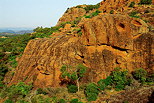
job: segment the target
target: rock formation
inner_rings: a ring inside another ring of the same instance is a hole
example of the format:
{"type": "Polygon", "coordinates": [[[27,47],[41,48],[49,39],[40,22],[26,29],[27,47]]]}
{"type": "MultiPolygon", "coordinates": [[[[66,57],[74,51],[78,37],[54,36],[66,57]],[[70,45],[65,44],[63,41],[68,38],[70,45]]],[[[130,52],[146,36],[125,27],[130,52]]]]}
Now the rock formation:
{"type": "Polygon", "coordinates": [[[60,74],[61,74],[60,69],[62,65],[69,65],[74,66],[78,64],[83,64],[88,67],[88,70],[85,77],[82,80],[82,82],[89,82],[93,81],[97,82],[99,79],[104,78],[109,75],[112,70],[116,67],[119,67],[127,69],[130,71],[132,71],[137,68],[143,68],[149,71],[154,71],[154,65],[153,63],[154,59],[153,55],[154,51],[154,33],[150,32],[148,26],[143,20],[131,18],[127,16],[119,15],[108,14],[106,15],[99,15],[95,17],[89,19],[84,19],[79,25],[81,28],[82,34],[81,38],[73,35],[67,35],[55,36],[52,38],[48,38],[33,40],[29,42],[23,54],[18,63],[18,67],[17,68],[14,76],[10,84],[16,83],[20,81],[28,82],[32,82],[36,88],[43,87],[54,87],[60,86],[61,81],[60,74]]]}

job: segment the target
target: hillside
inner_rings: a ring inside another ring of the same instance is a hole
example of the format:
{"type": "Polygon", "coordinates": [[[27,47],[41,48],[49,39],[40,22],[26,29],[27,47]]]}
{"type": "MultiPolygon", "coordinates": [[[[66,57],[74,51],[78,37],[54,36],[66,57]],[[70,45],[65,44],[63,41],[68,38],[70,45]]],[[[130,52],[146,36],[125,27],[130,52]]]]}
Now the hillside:
{"type": "Polygon", "coordinates": [[[0,45],[2,46],[1,53],[1,65],[3,74],[1,74],[3,83],[2,83],[0,96],[1,100],[0,102],[9,103],[8,101],[20,103],[74,103],[84,103],[88,102],[97,103],[138,103],[153,103],[154,83],[154,29],[154,1],[150,0],[105,0],[95,5],[80,5],[68,9],[60,19],[55,27],[47,28],[38,27],[31,33],[21,36],[7,39],[7,38],[1,40],[0,45]]]}

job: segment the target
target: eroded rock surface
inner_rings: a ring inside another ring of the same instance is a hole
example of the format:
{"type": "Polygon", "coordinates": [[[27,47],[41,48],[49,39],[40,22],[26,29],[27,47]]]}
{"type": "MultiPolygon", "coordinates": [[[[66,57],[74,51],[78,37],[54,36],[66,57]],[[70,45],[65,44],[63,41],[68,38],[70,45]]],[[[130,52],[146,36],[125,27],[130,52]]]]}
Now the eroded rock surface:
{"type": "Polygon", "coordinates": [[[42,87],[46,87],[50,86],[54,87],[60,86],[61,81],[60,74],[61,74],[60,69],[62,65],[69,65],[74,66],[78,64],[83,64],[89,68],[85,76],[82,80],[82,82],[95,81],[95,82],[102,78],[104,78],[109,75],[112,70],[116,67],[120,67],[125,68],[131,71],[137,68],[143,68],[150,71],[154,70],[153,62],[154,60],[153,54],[154,48],[154,41],[153,43],[154,35],[151,31],[150,33],[148,27],[142,20],[138,19],[134,19],[127,16],[117,15],[100,15],[93,18],[84,21],[79,25],[82,30],[82,37],[77,37],[73,35],[67,35],[55,36],[52,38],[48,38],[33,40],[30,41],[27,46],[22,57],[20,58],[16,72],[10,84],[16,83],[20,81],[28,82],[32,82],[36,88],[42,87]]]}

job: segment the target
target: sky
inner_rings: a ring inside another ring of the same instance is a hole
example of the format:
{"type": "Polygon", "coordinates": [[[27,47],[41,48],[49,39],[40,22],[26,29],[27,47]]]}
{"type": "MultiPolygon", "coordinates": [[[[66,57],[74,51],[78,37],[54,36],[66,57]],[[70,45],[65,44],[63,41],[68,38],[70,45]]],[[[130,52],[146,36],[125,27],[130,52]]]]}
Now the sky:
{"type": "Polygon", "coordinates": [[[21,27],[28,28],[35,28],[39,26],[48,27],[54,26],[67,9],[68,8],[82,4],[96,4],[102,1],[100,0],[0,0],[0,28],[17,28],[21,27]]]}

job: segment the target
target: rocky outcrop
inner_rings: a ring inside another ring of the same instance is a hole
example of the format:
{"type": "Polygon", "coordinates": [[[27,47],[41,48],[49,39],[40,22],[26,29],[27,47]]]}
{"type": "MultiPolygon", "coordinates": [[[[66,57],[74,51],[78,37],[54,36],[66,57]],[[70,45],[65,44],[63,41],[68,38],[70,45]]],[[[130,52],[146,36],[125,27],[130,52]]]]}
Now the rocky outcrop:
{"type": "Polygon", "coordinates": [[[110,99],[106,100],[110,103],[122,103],[126,102],[133,103],[153,103],[154,101],[154,87],[141,87],[143,88],[139,88],[130,90],[117,94],[111,96],[110,99]]]}
{"type": "Polygon", "coordinates": [[[85,15],[86,14],[86,10],[82,8],[81,8],[71,7],[73,8],[68,8],[64,14],[59,20],[57,24],[58,27],[61,23],[65,22],[69,22],[73,21],[77,18],[85,15]]]}
{"type": "Polygon", "coordinates": [[[131,71],[137,68],[143,68],[149,70],[149,71],[154,70],[153,62],[154,56],[153,58],[154,44],[153,40],[154,38],[154,34],[150,32],[146,23],[139,19],[134,19],[127,16],[117,15],[100,15],[90,19],[86,19],[79,24],[82,30],[82,37],[77,37],[73,35],[65,35],[55,36],[52,38],[48,38],[33,40],[30,41],[27,46],[22,57],[20,59],[14,76],[12,80],[9,84],[18,83],[16,82],[23,81],[27,83],[32,82],[36,88],[42,87],[55,86],[60,86],[61,82],[60,73],[61,75],[60,68],[63,65],[69,65],[74,66],[78,64],[83,64],[89,68],[85,76],[82,80],[82,82],[89,82],[97,81],[102,78],[104,78],[109,75],[112,70],[116,67],[119,67],[127,69],[131,71]]]}
{"type": "MultiPolygon", "coordinates": [[[[103,0],[100,4],[100,8],[98,9],[104,12],[108,12],[108,13],[112,10],[123,12],[128,10],[129,9],[128,6],[132,3],[130,2],[134,2],[137,6],[139,4],[141,0],[103,0]]],[[[152,0],[152,4],[154,4],[154,0],[152,0]]]]}

